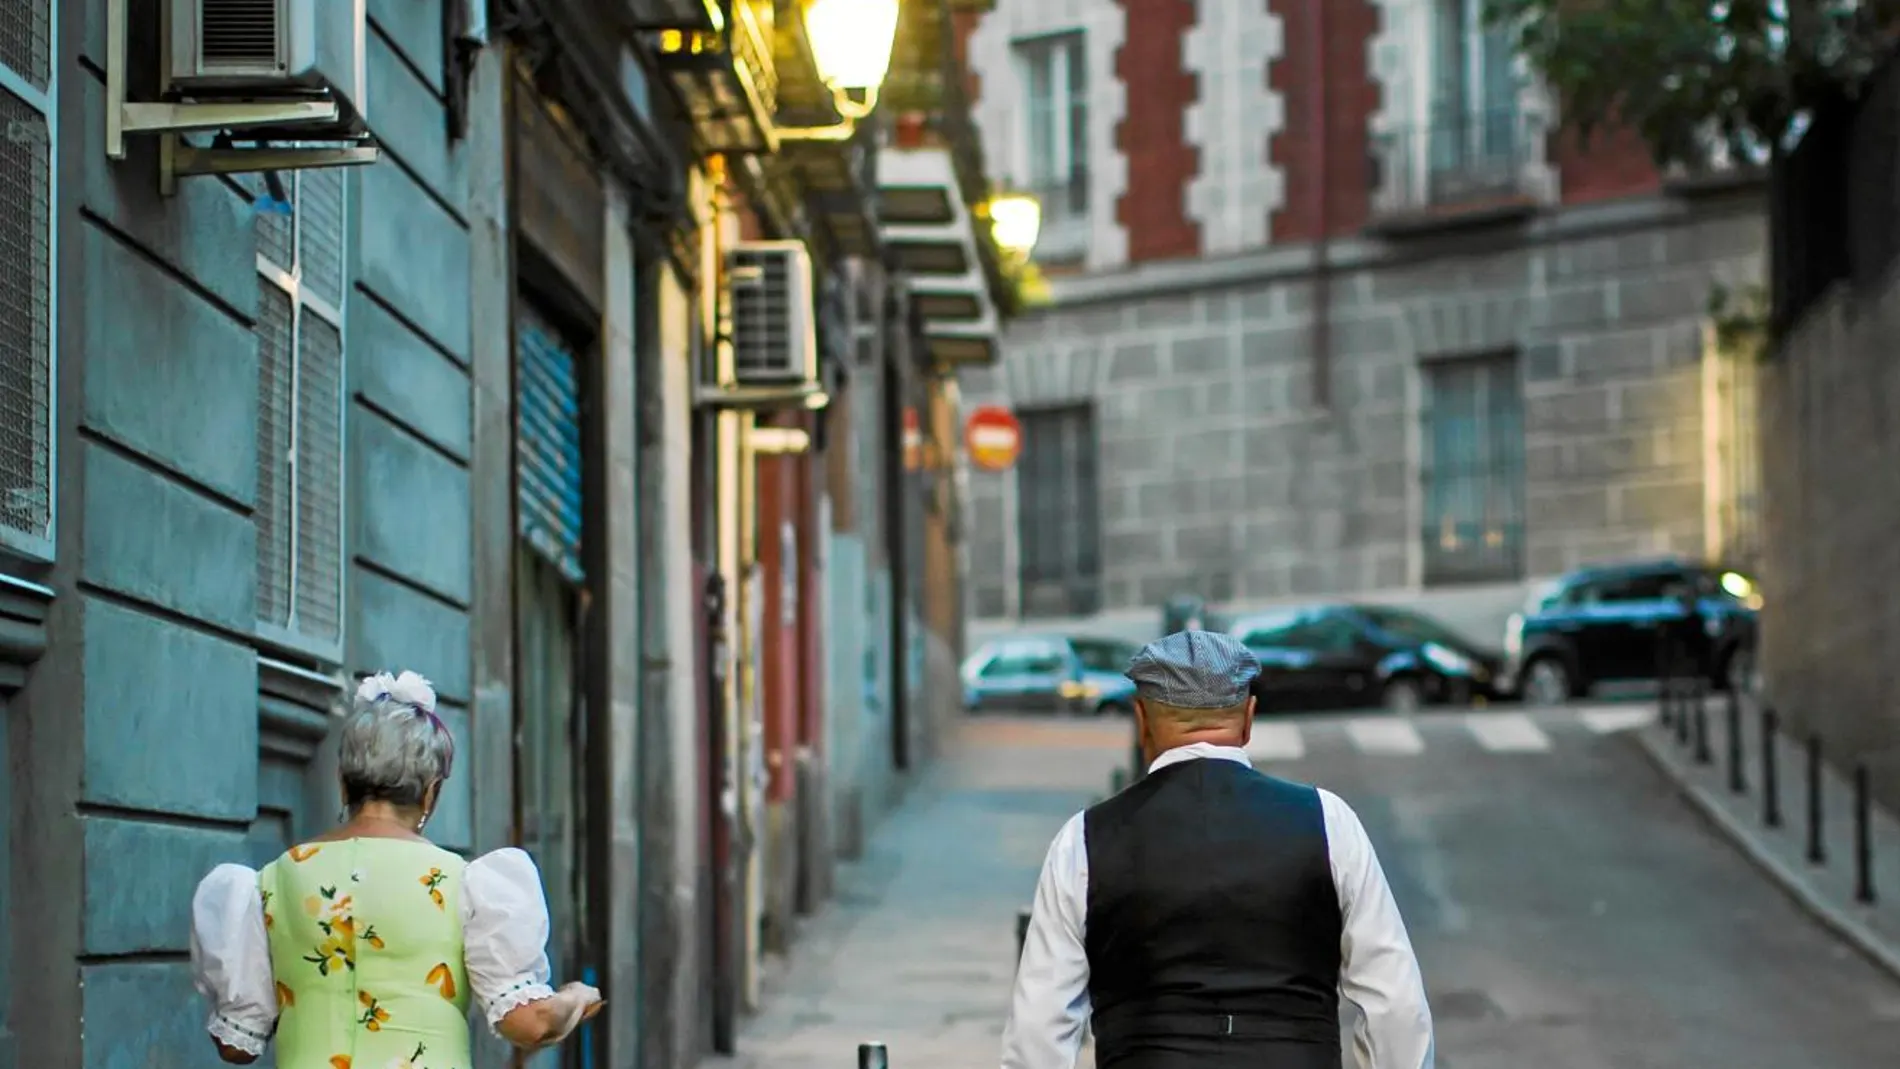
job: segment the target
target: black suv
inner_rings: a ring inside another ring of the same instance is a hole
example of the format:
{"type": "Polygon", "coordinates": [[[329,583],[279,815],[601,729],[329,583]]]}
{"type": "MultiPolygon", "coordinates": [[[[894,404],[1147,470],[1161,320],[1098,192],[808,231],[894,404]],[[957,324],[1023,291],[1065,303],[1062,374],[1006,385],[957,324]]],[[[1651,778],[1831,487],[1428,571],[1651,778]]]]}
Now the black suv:
{"type": "Polygon", "coordinates": [[[1234,620],[1229,630],[1254,652],[1262,667],[1253,687],[1262,714],[1380,706],[1406,712],[1431,703],[1465,704],[1495,695],[1493,683],[1500,659],[1495,652],[1479,648],[1447,626],[1427,616],[1395,608],[1339,603],[1277,609],[1234,620]]]}
{"type": "Polygon", "coordinates": [[[1670,647],[1677,651],[1682,674],[1699,673],[1717,687],[1753,687],[1757,612],[1762,601],[1752,578],[1736,570],[1676,559],[1585,568],[1568,574],[1533,596],[1523,612],[1512,616],[1506,630],[1504,680],[1529,704],[1554,704],[1585,695],[1598,683],[1658,679],[1670,647]]]}

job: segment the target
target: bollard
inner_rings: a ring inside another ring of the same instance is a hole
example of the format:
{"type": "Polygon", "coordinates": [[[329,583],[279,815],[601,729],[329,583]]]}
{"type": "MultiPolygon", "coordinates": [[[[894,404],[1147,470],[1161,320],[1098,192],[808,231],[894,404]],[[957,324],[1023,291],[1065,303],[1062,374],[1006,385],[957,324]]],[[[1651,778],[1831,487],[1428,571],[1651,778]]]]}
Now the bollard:
{"type": "Polygon", "coordinates": [[[889,1058],[887,1046],[881,1042],[860,1043],[858,1050],[857,1069],[889,1069],[889,1058]]]}
{"type": "Polygon", "coordinates": [[[1854,774],[1854,825],[1856,877],[1855,882],[1855,901],[1864,904],[1873,904],[1876,898],[1872,873],[1871,806],[1868,770],[1864,764],[1857,764],[1854,774]]]}
{"type": "Polygon", "coordinates": [[[1779,828],[1782,822],[1779,802],[1776,755],[1778,720],[1777,713],[1770,707],[1764,707],[1762,711],[1761,735],[1762,741],[1762,779],[1764,787],[1763,817],[1766,827],[1779,828]]]}
{"type": "Polygon", "coordinates": [[[1666,727],[1674,726],[1672,699],[1671,672],[1667,641],[1667,630],[1665,626],[1658,631],[1656,647],[1656,669],[1658,692],[1658,709],[1660,722],[1666,727]]]}
{"type": "Polygon", "coordinates": [[[1727,715],[1729,786],[1732,793],[1741,794],[1746,793],[1746,780],[1744,767],[1744,750],[1742,736],[1742,724],[1741,701],[1738,691],[1732,686],[1728,690],[1726,707],[1727,715]]]}
{"type": "Polygon", "coordinates": [[[1689,680],[1681,673],[1683,657],[1681,649],[1676,649],[1672,658],[1670,685],[1673,695],[1674,719],[1678,744],[1687,747],[1691,741],[1692,721],[1689,680]]]}
{"type": "Polygon", "coordinates": [[[1708,728],[1706,702],[1707,680],[1699,672],[1694,683],[1693,710],[1695,744],[1694,757],[1697,764],[1708,765],[1712,760],[1708,728]]]}
{"type": "Polygon", "coordinates": [[[1810,735],[1807,741],[1806,753],[1807,801],[1808,814],[1807,827],[1807,861],[1817,865],[1824,864],[1826,859],[1823,836],[1822,787],[1822,752],[1818,735],[1810,735]]]}
{"type": "Polygon", "coordinates": [[[1030,924],[1031,916],[1031,910],[1020,910],[1017,915],[1016,924],[1016,938],[1018,946],[1018,956],[1020,960],[1026,945],[1026,938],[1030,924]]]}

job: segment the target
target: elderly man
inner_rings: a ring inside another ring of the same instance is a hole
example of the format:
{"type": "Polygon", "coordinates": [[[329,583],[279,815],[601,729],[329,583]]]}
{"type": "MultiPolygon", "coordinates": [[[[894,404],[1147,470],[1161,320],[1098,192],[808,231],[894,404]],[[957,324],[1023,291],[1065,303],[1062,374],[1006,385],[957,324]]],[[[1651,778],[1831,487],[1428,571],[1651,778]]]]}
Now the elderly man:
{"type": "Polygon", "coordinates": [[[1248,689],[1260,666],[1247,648],[1226,634],[1184,630],[1142,649],[1126,672],[1136,685],[1135,718],[1150,774],[1138,784],[1068,820],[1048,852],[1038,885],[1003,1046],[1002,1069],[1071,1069],[1092,1015],[1098,1069],[1341,1069],[1339,996],[1361,1010],[1355,1045],[1361,1069],[1432,1069],[1433,1027],[1418,966],[1404,924],[1364,828],[1349,806],[1331,793],[1254,771],[1246,754],[1255,710],[1248,689]]]}

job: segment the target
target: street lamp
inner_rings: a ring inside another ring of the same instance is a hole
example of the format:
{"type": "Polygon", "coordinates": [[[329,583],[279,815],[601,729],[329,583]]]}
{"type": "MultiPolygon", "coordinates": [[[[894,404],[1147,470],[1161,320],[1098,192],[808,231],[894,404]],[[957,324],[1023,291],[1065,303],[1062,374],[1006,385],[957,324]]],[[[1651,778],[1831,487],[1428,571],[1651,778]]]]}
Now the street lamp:
{"type": "Polygon", "coordinates": [[[1002,249],[1018,257],[1027,257],[1034,247],[1038,238],[1041,219],[1040,203],[1028,194],[1005,194],[993,198],[988,206],[994,238],[1002,249]]]}
{"type": "Polygon", "coordinates": [[[820,76],[833,93],[840,114],[849,120],[863,119],[874,109],[878,91],[888,72],[899,14],[899,0],[811,0],[805,12],[805,29],[820,76]],[[862,104],[852,97],[854,93],[863,95],[862,104]]]}

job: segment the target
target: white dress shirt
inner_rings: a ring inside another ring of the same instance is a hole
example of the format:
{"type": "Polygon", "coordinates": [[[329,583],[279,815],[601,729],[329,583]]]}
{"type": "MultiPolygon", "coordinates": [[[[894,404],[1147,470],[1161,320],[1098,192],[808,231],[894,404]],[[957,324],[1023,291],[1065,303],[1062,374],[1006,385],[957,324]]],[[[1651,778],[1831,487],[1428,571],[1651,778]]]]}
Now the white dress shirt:
{"type": "MultiPolygon", "coordinates": [[[[1360,1069],[1432,1069],[1434,1062],[1433,1026],[1421,975],[1404,923],[1368,836],[1354,811],[1336,795],[1320,789],[1332,873],[1342,916],[1340,993],[1361,1011],[1353,1046],[1360,1069]]],[[[1084,813],[1078,813],[1064,825],[1049,849],[1037,887],[1003,1044],[1001,1069],[1073,1069],[1091,1012],[1088,989],[1089,969],[1084,940],[1088,879],[1084,813]]],[[[1197,743],[1165,752],[1151,765],[1150,772],[1184,761],[1208,758],[1251,763],[1244,749],[1197,743]]]]}

